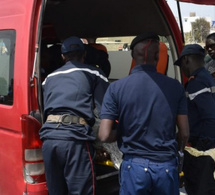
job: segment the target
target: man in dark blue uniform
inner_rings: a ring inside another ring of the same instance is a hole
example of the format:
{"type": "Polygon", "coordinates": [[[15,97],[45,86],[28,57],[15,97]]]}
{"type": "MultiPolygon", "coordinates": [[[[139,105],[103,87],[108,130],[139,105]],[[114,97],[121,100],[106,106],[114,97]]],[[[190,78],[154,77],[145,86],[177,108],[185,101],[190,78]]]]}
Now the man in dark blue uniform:
{"type": "Polygon", "coordinates": [[[186,85],[186,90],[188,102],[188,114],[190,130],[190,136],[189,143],[191,147],[186,147],[184,166],[185,178],[185,184],[186,190],[189,195],[215,195],[215,182],[213,174],[215,169],[215,162],[214,164],[215,156],[215,88],[215,83],[212,77],[209,73],[204,67],[204,61],[205,51],[200,45],[196,44],[189,44],[184,47],[181,54],[179,58],[174,64],[179,65],[184,73],[188,78],[188,82],[186,85]]]}
{"type": "Polygon", "coordinates": [[[77,195],[95,194],[95,180],[93,160],[94,155],[93,142],[95,138],[92,131],[92,127],[95,121],[94,109],[96,109],[99,114],[104,94],[108,86],[108,81],[103,72],[96,68],[85,64],[83,64],[85,53],[84,45],[78,37],[70,37],[64,41],[61,48],[62,54],[66,64],[47,76],[43,83],[44,109],[44,114],[46,121],[41,130],[40,135],[43,142],[42,150],[45,166],[48,189],[50,195],[63,195],[70,194],[77,195]]]}
{"type": "Polygon", "coordinates": [[[189,131],[187,115],[187,107],[185,93],[183,87],[178,81],[156,72],[156,66],[158,61],[159,49],[159,37],[153,33],[145,33],[135,37],[131,44],[132,56],[135,61],[135,66],[129,76],[115,82],[111,83],[105,95],[100,116],[102,120],[99,132],[99,138],[103,141],[112,141],[117,138],[119,148],[123,153],[123,161],[121,166],[120,179],[120,186],[121,184],[120,194],[123,195],[133,194],[138,195],[146,194],[157,195],[179,195],[179,188],[177,164],[178,145],[176,139],[176,121],[178,124],[179,146],[182,150],[187,141],[189,135],[189,131]],[[115,120],[119,120],[117,131],[113,131],[112,128],[115,120]]]}

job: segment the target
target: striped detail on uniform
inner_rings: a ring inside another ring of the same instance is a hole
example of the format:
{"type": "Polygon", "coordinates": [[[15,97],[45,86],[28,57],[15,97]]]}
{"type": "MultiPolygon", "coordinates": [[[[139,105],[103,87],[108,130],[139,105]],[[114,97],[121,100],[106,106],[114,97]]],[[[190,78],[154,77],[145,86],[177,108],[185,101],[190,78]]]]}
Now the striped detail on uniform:
{"type": "Polygon", "coordinates": [[[91,166],[92,174],[92,181],[93,195],[95,195],[95,174],[93,162],[90,151],[88,142],[86,142],[87,151],[88,153],[91,166]]]}
{"type": "Polygon", "coordinates": [[[194,98],[201,94],[207,92],[211,93],[215,93],[215,86],[212,87],[208,88],[206,88],[202,89],[194,93],[190,94],[187,92],[186,91],[186,96],[191,100],[196,99],[194,98]]]}
{"type": "Polygon", "coordinates": [[[72,68],[64,71],[60,71],[49,74],[43,82],[42,85],[45,85],[47,78],[55,76],[61,74],[66,74],[76,71],[83,71],[88,72],[95,75],[99,77],[106,82],[108,82],[108,79],[106,77],[99,73],[99,71],[89,69],[85,68],[72,68]]]}

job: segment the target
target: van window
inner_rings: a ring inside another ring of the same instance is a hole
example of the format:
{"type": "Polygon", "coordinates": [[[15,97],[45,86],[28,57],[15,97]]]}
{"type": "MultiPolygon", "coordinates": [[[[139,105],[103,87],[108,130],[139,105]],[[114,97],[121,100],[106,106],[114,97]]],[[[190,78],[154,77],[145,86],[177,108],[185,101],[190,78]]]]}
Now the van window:
{"type": "MultiPolygon", "coordinates": [[[[132,63],[132,60],[130,48],[130,44],[134,37],[135,36],[127,36],[129,37],[123,36],[125,37],[109,37],[97,38],[95,42],[104,45],[107,49],[109,55],[109,59],[111,66],[111,70],[109,78],[109,81],[114,81],[120,79],[129,75],[132,63]]],[[[166,45],[167,49],[168,60],[167,62],[165,74],[169,77],[176,78],[175,74],[172,57],[169,46],[169,43],[166,37],[162,36],[160,36],[160,41],[164,43],[166,45]]]]}
{"type": "Polygon", "coordinates": [[[13,89],[14,71],[14,60],[15,44],[15,40],[16,34],[14,30],[4,30],[0,31],[0,104],[11,105],[13,104],[13,89]]]}
{"type": "Polygon", "coordinates": [[[109,81],[112,81],[123,78],[124,77],[129,75],[129,73],[131,66],[132,61],[130,48],[130,44],[134,37],[135,36],[129,36],[127,37],[107,37],[99,38],[96,40],[96,44],[97,43],[104,45],[107,49],[111,66],[111,70],[109,78],[109,81]]]}

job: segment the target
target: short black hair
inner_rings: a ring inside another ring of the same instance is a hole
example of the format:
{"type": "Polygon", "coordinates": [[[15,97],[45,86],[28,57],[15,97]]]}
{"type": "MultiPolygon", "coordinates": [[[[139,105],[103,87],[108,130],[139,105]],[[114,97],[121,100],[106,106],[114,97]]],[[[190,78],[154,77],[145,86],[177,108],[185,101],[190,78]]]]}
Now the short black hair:
{"type": "Polygon", "coordinates": [[[140,59],[146,63],[151,64],[154,60],[158,61],[159,57],[159,41],[155,39],[153,39],[147,40],[149,39],[141,41],[144,42],[139,46],[137,46],[135,45],[134,49],[133,49],[131,54],[134,59],[140,59]]]}
{"type": "Polygon", "coordinates": [[[158,35],[152,32],[145,32],[141,34],[136,36],[132,41],[130,47],[131,50],[133,50],[136,44],[142,41],[147,40],[155,40],[159,41],[160,39],[158,35]]]}
{"type": "Polygon", "coordinates": [[[84,55],[85,53],[85,51],[83,50],[78,50],[76,51],[68,52],[63,54],[65,58],[66,63],[68,61],[70,61],[76,60],[80,61],[84,55]]]}

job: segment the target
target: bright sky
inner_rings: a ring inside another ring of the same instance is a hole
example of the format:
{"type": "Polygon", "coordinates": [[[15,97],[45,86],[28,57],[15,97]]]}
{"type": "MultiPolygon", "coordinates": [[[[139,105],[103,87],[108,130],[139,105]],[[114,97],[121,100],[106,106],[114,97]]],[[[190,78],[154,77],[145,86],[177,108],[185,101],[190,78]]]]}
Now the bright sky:
{"type": "MultiPolygon", "coordinates": [[[[189,13],[192,12],[196,12],[196,16],[205,17],[211,17],[213,21],[214,19],[215,21],[215,6],[198,5],[189,3],[180,3],[181,13],[183,18],[184,17],[189,16],[189,13]]],[[[167,2],[172,10],[173,14],[177,17],[178,17],[177,4],[176,0],[167,0],[167,2]]]]}

